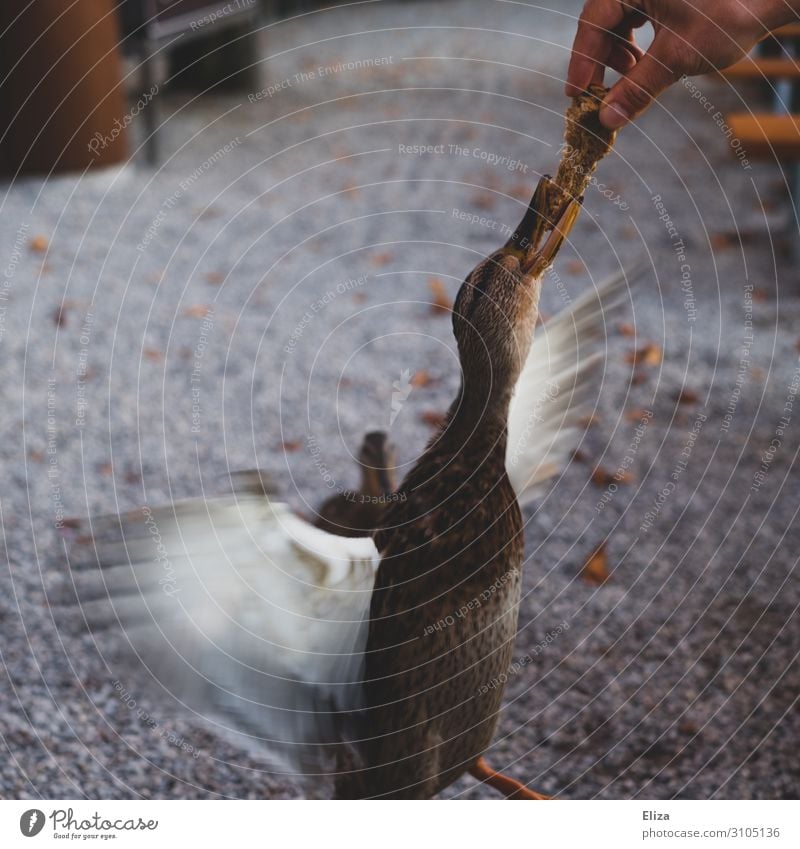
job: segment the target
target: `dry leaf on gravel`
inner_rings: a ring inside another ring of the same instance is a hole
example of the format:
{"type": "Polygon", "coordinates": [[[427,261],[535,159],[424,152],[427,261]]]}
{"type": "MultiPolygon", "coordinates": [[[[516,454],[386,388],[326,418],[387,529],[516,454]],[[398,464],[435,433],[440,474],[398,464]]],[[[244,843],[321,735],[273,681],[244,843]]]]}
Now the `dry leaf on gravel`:
{"type": "Polygon", "coordinates": [[[584,262],[578,259],[572,259],[564,263],[564,268],[567,273],[574,275],[582,274],[587,270],[584,262]]]}
{"type": "Polygon", "coordinates": [[[370,260],[371,265],[375,267],[382,267],[390,263],[394,260],[394,254],[390,251],[387,251],[379,253],[373,254],[370,260]]]}
{"type": "Polygon", "coordinates": [[[210,308],[205,304],[195,304],[184,309],[183,314],[184,316],[194,318],[206,318],[210,311],[210,308]]]}
{"type": "Polygon", "coordinates": [[[662,349],[656,344],[652,342],[648,342],[640,348],[629,351],[624,358],[626,362],[633,365],[641,365],[656,366],[661,364],[663,357],[662,349]]]}
{"type": "Polygon", "coordinates": [[[44,253],[48,250],[49,242],[45,236],[41,235],[34,235],[29,242],[29,249],[35,253],[44,253]]]}
{"type": "Polygon", "coordinates": [[[616,483],[624,485],[630,484],[633,480],[633,474],[626,470],[619,470],[615,472],[610,472],[602,467],[596,467],[591,476],[592,482],[599,486],[607,486],[612,483],[616,483]]]}
{"type": "Polygon", "coordinates": [[[610,577],[605,543],[602,543],[594,552],[586,562],[581,572],[582,579],[591,584],[599,586],[606,582],[610,577]]]}
{"type": "Polygon", "coordinates": [[[431,304],[432,312],[439,314],[450,313],[452,310],[453,303],[448,293],[444,283],[440,278],[433,277],[428,279],[428,285],[432,299],[431,304]]]}
{"type": "Polygon", "coordinates": [[[675,393],[674,400],[679,404],[694,404],[698,402],[698,395],[692,390],[685,388],[675,393]]]}
{"type": "Polygon", "coordinates": [[[420,420],[425,424],[433,428],[439,428],[444,423],[446,416],[444,413],[433,411],[423,411],[420,415],[420,420]]]}
{"type": "Polygon", "coordinates": [[[628,422],[635,423],[641,422],[645,417],[650,418],[649,411],[641,408],[634,408],[625,412],[625,418],[628,422]]]}
{"type": "Polygon", "coordinates": [[[433,381],[429,373],[425,370],[418,371],[411,377],[410,382],[411,386],[418,388],[422,388],[430,385],[433,381]]]}
{"type": "Polygon", "coordinates": [[[490,210],[494,208],[496,204],[496,196],[492,193],[488,191],[483,191],[472,196],[471,203],[473,207],[483,210],[490,210]]]}

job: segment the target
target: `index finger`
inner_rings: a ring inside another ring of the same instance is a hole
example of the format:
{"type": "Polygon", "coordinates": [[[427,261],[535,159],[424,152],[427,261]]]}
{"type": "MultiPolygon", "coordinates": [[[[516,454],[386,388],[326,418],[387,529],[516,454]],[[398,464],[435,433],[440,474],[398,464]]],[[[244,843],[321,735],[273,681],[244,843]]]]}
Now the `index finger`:
{"type": "Polygon", "coordinates": [[[574,97],[584,90],[593,82],[602,82],[604,68],[614,46],[616,38],[614,31],[625,19],[626,13],[622,3],[617,0],[587,0],[579,20],[576,36],[573,45],[567,78],[566,89],[567,96],[574,97]]]}

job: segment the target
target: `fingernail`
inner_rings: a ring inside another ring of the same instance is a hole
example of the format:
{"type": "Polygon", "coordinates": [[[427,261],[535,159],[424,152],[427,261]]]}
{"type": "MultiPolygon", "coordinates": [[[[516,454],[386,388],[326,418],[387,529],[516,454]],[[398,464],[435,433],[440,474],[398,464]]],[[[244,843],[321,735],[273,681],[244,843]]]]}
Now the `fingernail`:
{"type": "Polygon", "coordinates": [[[604,104],[600,111],[599,116],[600,122],[609,129],[618,129],[630,122],[631,118],[628,112],[615,102],[604,104]]]}

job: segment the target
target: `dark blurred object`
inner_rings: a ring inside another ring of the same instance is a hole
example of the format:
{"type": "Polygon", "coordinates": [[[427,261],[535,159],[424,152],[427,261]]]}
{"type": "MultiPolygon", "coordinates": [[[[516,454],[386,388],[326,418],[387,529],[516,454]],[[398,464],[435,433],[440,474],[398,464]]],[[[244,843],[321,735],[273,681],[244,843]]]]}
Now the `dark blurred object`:
{"type": "Polygon", "coordinates": [[[118,0],[117,4],[124,35],[124,52],[141,66],[140,90],[148,105],[143,111],[146,136],[145,144],[148,161],[154,165],[158,158],[157,137],[159,118],[156,95],[160,93],[155,66],[159,54],[168,56],[169,66],[168,79],[170,87],[205,92],[218,86],[226,88],[255,87],[252,83],[259,57],[255,48],[259,15],[259,0],[231,0],[212,2],[208,0],[118,0]]]}
{"type": "Polygon", "coordinates": [[[117,48],[119,37],[113,0],[76,0],[67,4],[54,0],[11,0],[6,5],[6,25],[0,36],[0,106],[7,122],[0,143],[0,163],[6,175],[76,171],[115,164],[126,160],[128,154],[125,118],[126,103],[121,80],[121,64],[117,48]]]}

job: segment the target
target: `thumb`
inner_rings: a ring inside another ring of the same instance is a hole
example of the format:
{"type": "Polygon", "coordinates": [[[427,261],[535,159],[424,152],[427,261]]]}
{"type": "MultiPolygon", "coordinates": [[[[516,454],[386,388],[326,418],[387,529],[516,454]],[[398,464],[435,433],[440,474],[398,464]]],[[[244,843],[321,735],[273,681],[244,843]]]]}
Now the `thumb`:
{"type": "Polygon", "coordinates": [[[617,129],[624,126],[649,107],[660,94],[680,77],[680,73],[673,70],[676,58],[675,51],[670,49],[672,41],[668,32],[661,30],[656,36],[650,49],[622,79],[614,85],[606,96],[599,115],[600,122],[609,129],[617,129]]]}

